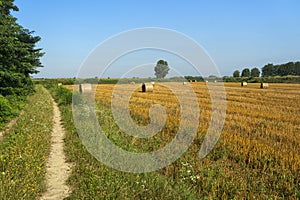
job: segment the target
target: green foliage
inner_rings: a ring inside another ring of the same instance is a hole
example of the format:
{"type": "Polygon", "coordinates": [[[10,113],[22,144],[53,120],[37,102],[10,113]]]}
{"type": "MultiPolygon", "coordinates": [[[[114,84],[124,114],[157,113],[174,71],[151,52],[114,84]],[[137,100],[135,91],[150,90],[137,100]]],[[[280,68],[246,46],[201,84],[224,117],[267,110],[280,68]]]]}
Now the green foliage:
{"type": "Polygon", "coordinates": [[[265,65],[262,69],[262,76],[275,76],[276,72],[275,71],[274,65],[272,64],[269,64],[265,65]]]}
{"type": "Polygon", "coordinates": [[[18,122],[5,136],[4,141],[0,142],[0,199],[37,199],[44,190],[45,188],[44,182],[46,167],[46,160],[50,147],[50,139],[52,128],[53,110],[51,98],[50,94],[42,87],[37,87],[37,93],[29,98],[29,102],[24,110],[24,114],[19,118],[18,122]]]}
{"type": "Polygon", "coordinates": [[[72,95],[73,95],[71,91],[63,87],[52,87],[51,90],[51,92],[54,98],[60,106],[61,105],[68,105],[72,104],[72,95]]]}
{"type": "Polygon", "coordinates": [[[95,84],[95,83],[104,84],[114,84],[118,83],[119,79],[114,78],[114,79],[101,78],[99,79],[92,78],[86,79],[66,78],[58,78],[56,79],[34,79],[34,83],[37,84],[41,84],[46,85],[50,84],[57,85],[58,83],[62,83],[64,85],[69,85],[86,83],[90,83],[95,84]]]}
{"type": "Polygon", "coordinates": [[[23,96],[10,95],[5,97],[9,102],[12,108],[13,112],[13,113],[17,115],[26,105],[27,101],[27,97],[23,96]]]}
{"type": "Polygon", "coordinates": [[[23,96],[10,95],[5,97],[1,95],[0,96],[0,130],[4,128],[8,121],[17,116],[19,112],[23,109],[26,104],[26,98],[23,96]]]}
{"type": "Polygon", "coordinates": [[[300,75],[300,62],[296,62],[294,68],[294,72],[296,75],[300,75]]]}
{"type": "Polygon", "coordinates": [[[262,69],[262,76],[266,77],[271,76],[286,76],[293,75],[300,76],[300,62],[288,62],[288,63],[277,65],[269,64],[265,65],[262,69]]]}
{"type": "Polygon", "coordinates": [[[300,83],[300,76],[270,76],[266,77],[224,77],[222,80],[225,82],[245,82],[243,81],[250,83],[259,83],[263,82],[272,83],[300,83]]]}
{"type": "Polygon", "coordinates": [[[41,84],[45,86],[46,85],[52,84],[54,85],[58,85],[58,83],[62,83],[64,85],[73,85],[75,81],[75,79],[73,78],[63,78],[49,79],[41,78],[39,79],[33,79],[33,82],[36,84],[41,84]]]}
{"type": "Polygon", "coordinates": [[[184,80],[184,81],[188,80],[187,81],[197,80],[196,81],[200,82],[204,82],[204,78],[200,76],[187,76],[183,77],[187,80],[184,80]]]}
{"type": "Polygon", "coordinates": [[[259,69],[255,67],[256,68],[251,69],[251,77],[259,77],[260,75],[260,70],[259,69]]]}
{"type": "Polygon", "coordinates": [[[81,104],[83,101],[83,99],[80,93],[79,92],[75,92],[74,94],[69,90],[63,87],[64,86],[59,86],[52,84],[47,84],[46,87],[51,93],[56,102],[60,105],[71,105],[72,103],[77,104],[81,104]]]}
{"type": "Polygon", "coordinates": [[[11,15],[11,10],[18,11],[18,8],[14,5],[13,0],[3,0],[0,9],[0,93],[4,96],[15,94],[18,95],[27,95],[33,92],[34,87],[29,75],[39,72],[35,69],[42,66],[40,62],[40,58],[43,54],[40,49],[35,47],[36,43],[40,40],[40,37],[34,36],[32,32],[24,28],[16,22],[18,20],[11,15]]]}
{"type": "Polygon", "coordinates": [[[0,90],[0,94],[5,95],[3,96],[11,95],[26,96],[33,93],[34,91],[34,86],[32,80],[24,75],[25,74],[10,72],[1,72],[0,70],[0,84],[1,82],[0,90]]]}
{"type": "Polygon", "coordinates": [[[157,63],[157,66],[156,64],[154,71],[155,69],[155,76],[158,78],[165,78],[169,71],[169,67],[167,61],[161,60],[160,59],[157,63]]]}
{"type": "MultiPolygon", "coordinates": [[[[261,71],[263,77],[280,76],[286,77],[289,76],[300,76],[300,62],[288,62],[288,63],[276,65],[270,64],[270,63],[264,66],[261,71]]],[[[260,70],[257,68],[253,68],[250,73],[249,68],[247,68],[242,71],[242,77],[259,77],[260,75],[260,70]]],[[[233,73],[233,77],[235,78],[239,77],[237,75],[238,70],[237,70],[233,73]]]]}
{"type": "Polygon", "coordinates": [[[295,75],[294,72],[294,63],[292,62],[287,63],[282,65],[277,66],[277,74],[280,76],[295,75]]]}
{"type": "Polygon", "coordinates": [[[239,70],[235,70],[233,74],[233,77],[240,77],[240,71],[239,70]]]}
{"type": "Polygon", "coordinates": [[[0,96],[0,125],[6,122],[7,122],[7,120],[11,117],[12,109],[9,102],[6,98],[1,95],[0,96]]]}
{"type": "Polygon", "coordinates": [[[244,68],[246,69],[243,69],[241,76],[244,77],[250,77],[250,69],[248,68],[244,68]]]}
{"type": "Polygon", "coordinates": [[[99,79],[99,82],[97,83],[102,84],[117,84],[119,80],[120,79],[99,79]]]}

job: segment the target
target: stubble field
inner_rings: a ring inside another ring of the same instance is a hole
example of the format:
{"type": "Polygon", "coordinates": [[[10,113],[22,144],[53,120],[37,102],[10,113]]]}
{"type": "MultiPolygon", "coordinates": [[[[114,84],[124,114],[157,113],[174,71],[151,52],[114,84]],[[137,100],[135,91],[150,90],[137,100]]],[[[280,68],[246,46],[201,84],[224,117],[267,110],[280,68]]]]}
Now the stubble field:
{"type": "MultiPolygon", "coordinates": [[[[217,144],[207,157],[200,159],[198,154],[211,119],[211,101],[209,92],[205,83],[190,83],[197,96],[200,108],[200,121],[196,138],[186,153],[177,161],[161,170],[158,173],[167,179],[186,186],[189,192],[194,194],[199,198],[243,198],[247,197],[256,198],[288,198],[296,199],[300,197],[300,110],[299,106],[300,100],[300,84],[271,84],[269,89],[259,89],[259,84],[250,84],[246,87],[240,87],[240,83],[225,83],[226,97],[226,118],[222,133],[217,144]]],[[[169,143],[176,135],[180,122],[180,106],[175,94],[166,87],[156,84],[152,93],[142,93],[138,88],[131,96],[129,106],[132,119],[139,125],[146,125],[150,122],[149,115],[150,105],[159,104],[165,107],[167,115],[167,122],[160,132],[148,139],[139,139],[128,135],[120,130],[113,118],[110,105],[115,85],[98,85],[96,95],[97,112],[100,124],[109,139],[119,146],[126,150],[136,152],[147,152],[157,150],[169,143]]],[[[131,86],[123,84],[123,93],[129,92],[131,86]]],[[[120,93],[117,98],[123,98],[120,93]]],[[[196,122],[192,118],[191,123],[196,122]]],[[[74,89],[70,85],[69,89],[74,89]]]]}

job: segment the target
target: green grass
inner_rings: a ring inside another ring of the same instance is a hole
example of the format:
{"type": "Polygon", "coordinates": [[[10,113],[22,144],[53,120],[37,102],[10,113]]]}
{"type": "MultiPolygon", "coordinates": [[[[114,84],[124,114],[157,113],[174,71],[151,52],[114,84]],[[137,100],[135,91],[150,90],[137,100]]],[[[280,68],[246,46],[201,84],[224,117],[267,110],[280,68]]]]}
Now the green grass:
{"type": "MultiPolygon", "coordinates": [[[[158,172],[139,174],[128,173],[117,171],[106,166],[97,160],[86,150],[77,134],[73,120],[71,105],[60,104],[60,108],[66,132],[66,143],[65,150],[68,161],[73,163],[73,170],[68,182],[73,191],[67,199],[150,199],[196,199],[196,193],[190,190],[190,188],[184,183],[175,181],[171,178],[164,176],[158,172]]],[[[65,99],[63,94],[57,95],[57,91],[51,89],[52,94],[56,95],[56,101],[59,102],[59,98],[65,99]]],[[[67,97],[69,94],[65,94],[67,97]]]]}
{"type": "Polygon", "coordinates": [[[63,121],[65,121],[66,135],[66,153],[69,161],[75,164],[72,174],[69,180],[69,183],[73,189],[73,192],[69,198],[70,199],[150,199],[148,198],[157,199],[196,199],[195,193],[190,191],[186,185],[179,182],[175,182],[171,179],[169,179],[156,172],[141,174],[134,174],[117,171],[104,165],[98,161],[86,150],[78,136],[75,129],[72,118],[71,106],[61,106],[63,121]]]}
{"type": "Polygon", "coordinates": [[[36,86],[37,93],[29,98],[28,103],[24,110],[24,114],[20,118],[15,126],[6,134],[3,142],[0,142],[0,199],[36,199],[45,189],[44,181],[46,168],[46,159],[49,152],[51,142],[50,140],[51,136],[53,112],[51,97],[48,91],[41,86],[36,86]]]}

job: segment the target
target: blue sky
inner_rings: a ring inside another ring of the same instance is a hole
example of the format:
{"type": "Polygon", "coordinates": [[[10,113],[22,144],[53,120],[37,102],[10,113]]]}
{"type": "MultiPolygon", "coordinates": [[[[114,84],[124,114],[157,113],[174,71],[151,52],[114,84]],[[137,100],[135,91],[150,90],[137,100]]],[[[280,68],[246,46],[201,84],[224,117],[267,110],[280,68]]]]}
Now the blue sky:
{"type": "MultiPolygon", "coordinates": [[[[36,31],[36,34],[42,37],[42,41],[38,45],[47,53],[42,59],[44,67],[40,69],[41,73],[36,77],[74,77],[85,59],[95,47],[108,38],[121,32],[136,28],[151,27],[160,27],[178,31],[192,38],[204,48],[218,67],[222,75],[231,75],[235,69],[239,69],[256,67],[260,68],[269,63],[281,63],[300,60],[300,0],[266,0],[240,1],[229,0],[223,1],[209,0],[187,1],[163,0],[131,0],[123,1],[109,0],[105,1],[99,0],[79,0],[75,1],[65,0],[61,1],[55,0],[32,0],[28,1],[16,0],[15,3],[21,10],[13,15],[18,18],[18,22],[26,28],[36,31]]],[[[108,75],[112,77],[122,76],[118,71],[118,65],[108,75]]],[[[169,58],[168,62],[176,67],[176,59],[169,58]]],[[[152,62],[156,62],[160,55],[154,55],[152,62]]],[[[187,71],[185,75],[193,72],[187,71]]],[[[118,62],[121,68],[122,62],[118,62]]],[[[140,60],[141,64],[146,61],[140,60]]],[[[162,54],[161,58],[166,55],[162,54]]]]}

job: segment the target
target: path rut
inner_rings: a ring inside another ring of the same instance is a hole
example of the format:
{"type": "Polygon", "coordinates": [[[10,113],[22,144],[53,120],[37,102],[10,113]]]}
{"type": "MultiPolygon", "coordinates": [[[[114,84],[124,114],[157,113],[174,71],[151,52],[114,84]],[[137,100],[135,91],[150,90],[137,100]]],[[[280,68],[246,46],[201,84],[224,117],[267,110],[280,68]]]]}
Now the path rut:
{"type": "Polygon", "coordinates": [[[5,134],[10,131],[12,127],[16,124],[19,118],[24,114],[24,110],[22,110],[19,115],[19,116],[11,120],[8,124],[3,131],[0,132],[0,141],[2,141],[5,134]]]}

